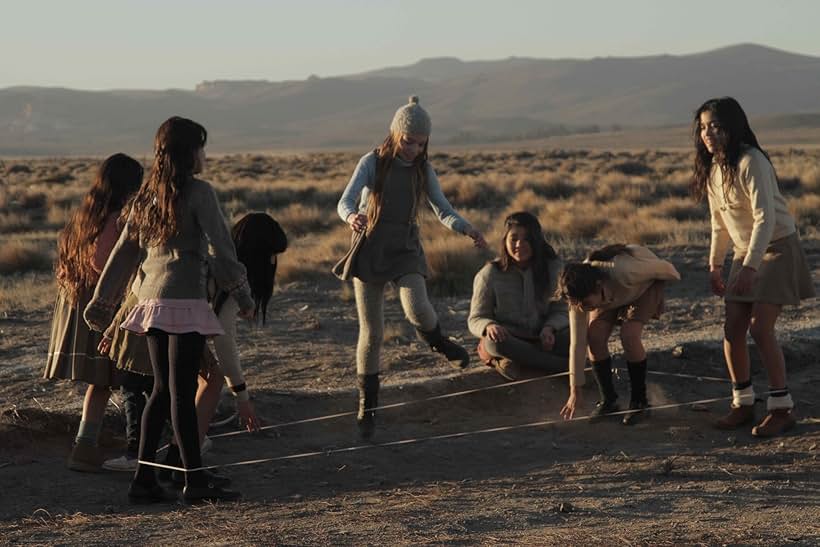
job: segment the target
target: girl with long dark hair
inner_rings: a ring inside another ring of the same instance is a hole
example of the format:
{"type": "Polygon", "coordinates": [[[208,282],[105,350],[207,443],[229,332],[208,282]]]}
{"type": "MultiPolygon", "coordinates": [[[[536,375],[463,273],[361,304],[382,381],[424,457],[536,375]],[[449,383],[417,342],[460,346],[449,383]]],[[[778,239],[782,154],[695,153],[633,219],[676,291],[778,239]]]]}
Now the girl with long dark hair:
{"type": "Polygon", "coordinates": [[[565,368],[569,341],[567,309],[565,302],[553,298],[562,266],[554,249],[546,242],[538,218],[527,212],[517,212],[508,216],[504,223],[505,229],[498,258],[486,264],[475,276],[468,325],[472,334],[480,339],[478,350],[479,356],[508,380],[517,380],[521,374],[521,367],[556,372],[565,368]]]}
{"type": "MultiPolygon", "coordinates": [[[[210,184],[194,176],[204,169],[207,132],[199,123],[180,117],[171,117],[160,126],[155,137],[153,166],[149,177],[136,196],[126,225],[102,273],[93,298],[85,310],[85,318],[91,327],[101,331],[108,327],[130,277],[137,270],[132,290],[139,301],[121,326],[133,332],[146,335],[154,379],[154,388],[143,413],[138,466],[129,490],[129,498],[136,503],[161,501],[170,497],[157,481],[154,467],[141,462],[153,463],[164,424],[170,414],[179,457],[177,465],[191,470],[201,467],[197,418],[194,404],[199,366],[206,338],[225,332],[207,301],[206,275],[209,244],[216,255],[211,260],[218,265],[218,284],[236,300],[242,316],[251,317],[255,306],[249,291],[244,266],[236,260],[236,252],[214,191],[210,184]]],[[[240,493],[224,489],[210,480],[207,471],[186,471],[183,500],[188,502],[237,499],[240,493]]]]}
{"type": "Polygon", "coordinates": [[[786,384],[785,360],[775,334],[775,325],[783,305],[798,305],[800,300],[816,296],[795,224],[778,186],[777,176],[768,156],[760,146],[739,103],[730,96],[708,100],[697,109],[693,120],[694,166],[691,189],[696,200],[708,199],[711,215],[711,244],[709,258],[711,292],[725,299],[724,353],[733,388],[733,400],[729,413],[715,423],[719,429],[735,429],[753,423],[755,394],[752,386],[747,338],[747,331],[755,341],[768,376],[767,416],[751,430],[754,436],[767,437],[778,435],[794,426],[793,403],[786,384]],[[723,264],[731,244],[734,256],[728,276],[723,276],[723,264]]]}
{"type": "Polygon", "coordinates": [[[51,335],[44,377],[88,382],[81,421],[72,451],[67,464],[70,470],[99,472],[103,459],[97,442],[111,387],[119,386],[119,378],[111,360],[97,352],[100,334],[89,330],[82,318],[82,312],[91,296],[95,283],[122,228],[121,211],[127,202],[139,188],[143,178],[143,168],[136,160],[119,152],[107,158],[100,166],[91,188],[59,236],[56,270],[58,293],[53,316],[51,335]]]}

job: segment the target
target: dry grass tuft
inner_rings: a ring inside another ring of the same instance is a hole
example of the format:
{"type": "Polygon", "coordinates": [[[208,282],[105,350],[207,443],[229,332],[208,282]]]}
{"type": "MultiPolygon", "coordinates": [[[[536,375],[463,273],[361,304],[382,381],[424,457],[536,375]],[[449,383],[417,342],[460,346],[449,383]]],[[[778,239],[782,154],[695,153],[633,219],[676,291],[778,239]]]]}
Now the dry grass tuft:
{"type": "Polygon", "coordinates": [[[53,256],[49,250],[45,249],[43,245],[33,241],[25,241],[18,239],[4,241],[0,246],[0,274],[7,274],[22,273],[32,271],[44,271],[52,269],[53,256]]]}

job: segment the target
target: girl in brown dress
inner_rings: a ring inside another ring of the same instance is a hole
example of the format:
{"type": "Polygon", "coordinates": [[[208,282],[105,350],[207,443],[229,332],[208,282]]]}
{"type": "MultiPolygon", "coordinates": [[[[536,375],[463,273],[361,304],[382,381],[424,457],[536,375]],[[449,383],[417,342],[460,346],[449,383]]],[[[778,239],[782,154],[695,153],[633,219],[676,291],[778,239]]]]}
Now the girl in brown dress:
{"type": "Polygon", "coordinates": [[[83,405],[82,417],[68,464],[69,469],[77,471],[99,471],[102,460],[97,441],[111,387],[119,386],[113,362],[96,350],[101,336],[88,328],[82,317],[82,313],[93,292],[96,281],[121,231],[120,213],[127,200],[137,191],[142,181],[143,169],[137,161],[127,155],[119,153],[108,158],[101,164],[91,188],[59,236],[56,275],[59,288],[53,316],[50,341],[44,378],[69,379],[88,383],[83,405]]]}

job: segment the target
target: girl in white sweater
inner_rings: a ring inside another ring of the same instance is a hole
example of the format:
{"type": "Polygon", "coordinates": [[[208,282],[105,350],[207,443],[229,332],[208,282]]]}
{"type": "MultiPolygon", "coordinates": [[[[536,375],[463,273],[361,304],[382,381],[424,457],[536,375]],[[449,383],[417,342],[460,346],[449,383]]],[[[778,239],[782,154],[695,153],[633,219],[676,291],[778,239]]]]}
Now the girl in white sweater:
{"type": "Polygon", "coordinates": [[[746,333],[750,332],[758,348],[769,380],[768,415],[751,431],[754,435],[764,437],[778,435],[794,426],[793,402],[786,385],[785,360],[775,335],[775,324],[783,305],[797,305],[801,299],[813,297],[815,293],[794,221],[779,190],[775,171],[767,155],[760,146],[739,103],[730,96],[707,101],[696,111],[693,128],[695,159],[691,189],[697,200],[707,197],[710,206],[712,233],[709,260],[711,291],[725,298],[726,310],[724,352],[733,387],[733,402],[729,413],[716,422],[717,428],[734,429],[753,422],[755,395],[752,387],[746,333]],[[723,263],[731,243],[735,250],[727,281],[723,275],[723,263]]]}

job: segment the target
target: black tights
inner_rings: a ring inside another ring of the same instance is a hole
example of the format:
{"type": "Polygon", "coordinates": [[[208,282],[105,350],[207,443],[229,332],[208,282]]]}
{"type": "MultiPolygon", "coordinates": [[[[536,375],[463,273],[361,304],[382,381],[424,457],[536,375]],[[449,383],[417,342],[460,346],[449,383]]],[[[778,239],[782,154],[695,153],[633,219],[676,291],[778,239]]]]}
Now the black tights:
{"type": "MultiPolygon", "coordinates": [[[[154,376],[153,390],[143,413],[139,455],[139,460],[154,462],[163,427],[170,414],[174,435],[178,446],[182,448],[181,453],[183,468],[194,469],[202,466],[200,451],[195,399],[197,388],[197,378],[206,337],[198,333],[171,334],[157,329],[148,329],[147,343],[154,376]]],[[[151,485],[156,482],[154,467],[138,464],[135,481],[151,485]]],[[[206,482],[202,472],[186,473],[186,485],[198,486],[206,482]]]]}

